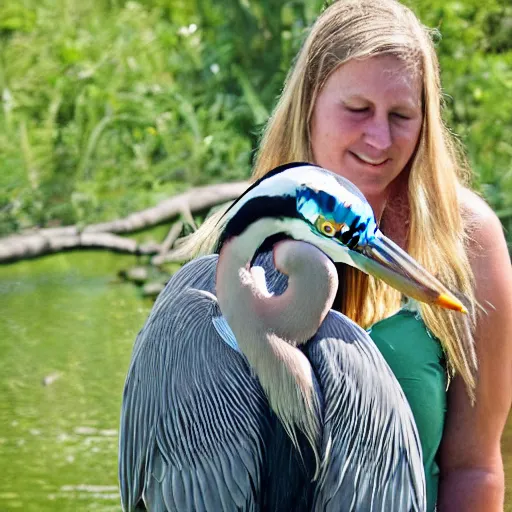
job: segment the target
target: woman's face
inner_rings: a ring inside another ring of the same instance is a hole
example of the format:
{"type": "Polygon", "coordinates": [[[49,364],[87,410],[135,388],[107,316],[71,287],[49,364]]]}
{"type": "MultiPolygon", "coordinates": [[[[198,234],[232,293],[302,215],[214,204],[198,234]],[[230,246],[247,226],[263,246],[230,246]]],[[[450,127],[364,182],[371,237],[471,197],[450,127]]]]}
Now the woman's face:
{"type": "Polygon", "coordinates": [[[380,215],[385,204],[387,188],[408,163],[416,147],[422,124],[422,84],[420,75],[395,56],[383,55],[360,60],[352,60],[342,65],[331,74],[318,96],[313,110],[310,128],[312,149],[315,163],[348,179],[359,187],[374,209],[376,215],[380,215]]]}

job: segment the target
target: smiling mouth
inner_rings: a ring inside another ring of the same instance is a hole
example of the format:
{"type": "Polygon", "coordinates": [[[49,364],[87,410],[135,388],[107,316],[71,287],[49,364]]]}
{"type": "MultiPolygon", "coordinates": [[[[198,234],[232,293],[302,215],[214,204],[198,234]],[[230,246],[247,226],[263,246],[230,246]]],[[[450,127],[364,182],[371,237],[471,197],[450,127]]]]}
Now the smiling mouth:
{"type": "Polygon", "coordinates": [[[363,156],[353,152],[350,152],[356,159],[365,164],[370,165],[374,167],[377,167],[382,165],[388,162],[389,158],[387,158],[379,160],[372,159],[366,156],[363,156]]]}

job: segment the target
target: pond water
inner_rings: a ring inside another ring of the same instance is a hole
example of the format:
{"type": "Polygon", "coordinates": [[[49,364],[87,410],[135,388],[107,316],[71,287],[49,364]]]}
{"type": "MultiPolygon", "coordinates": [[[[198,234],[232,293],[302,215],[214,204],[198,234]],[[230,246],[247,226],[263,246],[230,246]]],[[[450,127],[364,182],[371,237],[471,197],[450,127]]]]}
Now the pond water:
{"type": "MultiPolygon", "coordinates": [[[[118,270],[133,265],[136,258],[97,252],[63,254],[0,267],[0,476],[0,501],[2,511],[47,512],[120,511],[117,483],[117,444],[119,412],[123,385],[134,339],[151,307],[151,302],[140,298],[136,289],[130,284],[118,282],[116,276],[118,270]]],[[[510,420],[503,442],[507,476],[512,487],[512,423],[510,420]]],[[[512,493],[509,489],[506,511],[512,512],[512,493]]]]}
{"type": "Polygon", "coordinates": [[[2,510],[45,511],[120,511],[117,482],[117,444],[119,412],[123,385],[134,339],[149,311],[152,303],[143,301],[131,284],[115,282],[117,270],[134,264],[135,258],[104,253],[75,253],[48,257],[40,260],[0,267],[0,395],[0,500],[2,510]]]}

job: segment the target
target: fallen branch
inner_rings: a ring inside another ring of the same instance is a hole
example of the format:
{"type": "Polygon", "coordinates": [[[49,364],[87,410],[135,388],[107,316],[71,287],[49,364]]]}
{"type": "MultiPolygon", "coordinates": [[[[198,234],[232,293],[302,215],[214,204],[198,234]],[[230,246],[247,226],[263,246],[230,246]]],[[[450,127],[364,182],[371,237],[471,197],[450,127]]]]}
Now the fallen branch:
{"type": "Polygon", "coordinates": [[[184,224],[182,221],[178,221],[173,224],[168,233],[166,237],[162,243],[160,248],[159,255],[163,255],[171,249],[183,230],[184,224]]]}
{"type": "Polygon", "coordinates": [[[165,262],[165,256],[172,248],[174,244],[180,235],[182,231],[184,225],[182,221],[178,221],[173,224],[168,233],[165,239],[162,243],[160,247],[159,254],[153,257],[151,261],[152,265],[159,265],[165,262]]]}
{"type": "Polygon", "coordinates": [[[25,235],[14,235],[0,240],[0,264],[19,260],[32,258],[54,253],[75,249],[103,249],[115,252],[142,255],[152,255],[158,253],[160,248],[158,244],[140,244],[134,240],[107,233],[84,233],[76,235],[62,235],[50,237],[41,234],[25,235]]]}
{"type": "Polygon", "coordinates": [[[244,192],[248,185],[245,181],[194,188],[186,192],[163,201],[154,207],[131,214],[124,218],[108,222],[84,226],[70,226],[59,228],[48,228],[17,235],[10,236],[0,239],[0,264],[73,249],[95,248],[133,254],[164,255],[172,246],[175,240],[171,240],[171,233],[174,238],[174,232],[170,232],[163,247],[158,244],[139,244],[134,240],[114,235],[135,232],[155,226],[185,213],[185,217],[192,218],[192,214],[207,210],[214,206],[236,198],[244,192]]]}
{"type": "Polygon", "coordinates": [[[184,263],[187,259],[181,251],[175,250],[171,250],[162,255],[154,256],[151,261],[152,264],[158,266],[164,263],[184,263]]]}
{"type": "Polygon", "coordinates": [[[234,199],[243,193],[248,186],[248,182],[234,182],[236,183],[219,184],[201,187],[193,188],[184,193],[165,200],[153,207],[131,214],[124,218],[102,223],[94,224],[83,227],[77,226],[68,226],[60,228],[50,228],[40,229],[35,233],[50,237],[58,235],[76,235],[80,233],[97,233],[106,232],[120,234],[131,233],[149,228],[165,222],[185,212],[196,213],[207,210],[214,206],[234,199]]]}
{"type": "Polygon", "coordinates": [[[83,232],[96,232],[129,233],[146,229],[164,222],[186,211],[194,213],[206,210],[218,204],[234,199],[243,193],[248,185],[245,181],[235,183],[221,184],[191,189],[185,193],[165,200],[156,206],[130,215],[125,218],[110,222],[88,226],[83,232]]]}

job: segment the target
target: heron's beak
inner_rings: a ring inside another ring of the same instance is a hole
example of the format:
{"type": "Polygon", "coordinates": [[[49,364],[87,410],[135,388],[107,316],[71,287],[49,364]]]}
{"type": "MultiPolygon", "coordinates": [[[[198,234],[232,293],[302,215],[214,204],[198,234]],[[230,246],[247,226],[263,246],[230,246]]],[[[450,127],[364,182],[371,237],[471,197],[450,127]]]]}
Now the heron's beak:
{"type": "Polygon", "coordinates": [[[433,304],[467,314],[467,310],[461,302],[443,285],[397,245],[381,233],[377,234],[362,245],[350,251],[350,256],[359,269],[382,280],[397,290],[410,297],[422,302],[433,304]]]}

